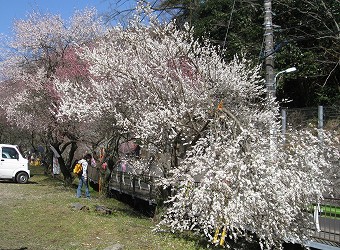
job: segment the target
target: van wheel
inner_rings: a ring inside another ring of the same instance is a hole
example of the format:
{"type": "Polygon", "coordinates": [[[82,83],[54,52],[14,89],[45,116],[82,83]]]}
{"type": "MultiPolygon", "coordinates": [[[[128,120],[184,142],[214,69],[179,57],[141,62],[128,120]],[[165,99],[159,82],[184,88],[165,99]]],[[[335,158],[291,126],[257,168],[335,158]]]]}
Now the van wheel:
{"type": "Polygon", "coordinates": [[[17,174],[16,179],[17,182],[22,184],[26,184],[28,181],[28,174],[24,172],[21,172],[17,174]]]}

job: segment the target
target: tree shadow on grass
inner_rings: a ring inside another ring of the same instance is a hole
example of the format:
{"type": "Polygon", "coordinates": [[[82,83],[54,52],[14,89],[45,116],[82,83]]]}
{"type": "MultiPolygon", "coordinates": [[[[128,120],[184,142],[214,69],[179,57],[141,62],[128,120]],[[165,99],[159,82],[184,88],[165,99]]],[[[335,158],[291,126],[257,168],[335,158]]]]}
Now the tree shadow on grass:
{"type": "MultiPolygon", "coordinates": [[[[12,180],[0,180],[0,183],[8,184],[13,185],[26,185],[33,184],[37,184],[37,182],[28,180],[28,182],[24,184],[21,184],[12,180]]],[[[0,250],[4,250],[2,249],[0,248],[0,250]]]]}
{"type": "Polygon", "coordinates": [[[19,248],[0,248],[0,250],[25,250],[29,248],[26,247],[23,247],[19,248]]]}

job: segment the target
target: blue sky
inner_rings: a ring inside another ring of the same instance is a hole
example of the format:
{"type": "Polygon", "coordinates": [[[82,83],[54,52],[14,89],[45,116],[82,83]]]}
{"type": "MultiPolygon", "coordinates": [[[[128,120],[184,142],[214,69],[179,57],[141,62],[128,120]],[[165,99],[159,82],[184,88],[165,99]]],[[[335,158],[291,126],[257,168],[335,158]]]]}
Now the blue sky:
{"type": "MultiPolygon", "coordinates": [[[[110,0],[0,0],[0,34],[11,35],[12,28],[14,20],[21,19],[26,19],[26,15],[34,11],[39,11],[43,13],[50,12],[48,13],[59,14],[66,20],[73,14],[75,10],[80,10],[86,7],[95,7],[99,13],[103,12],[109,9],[110,4],[110,0]]],[[[134,6],[135,2],[134,0],[121,0],[119,4],[124,5],[122,8],[134,6]]],[[[112,3],[116,1],[111,1],[112,3]]]]}

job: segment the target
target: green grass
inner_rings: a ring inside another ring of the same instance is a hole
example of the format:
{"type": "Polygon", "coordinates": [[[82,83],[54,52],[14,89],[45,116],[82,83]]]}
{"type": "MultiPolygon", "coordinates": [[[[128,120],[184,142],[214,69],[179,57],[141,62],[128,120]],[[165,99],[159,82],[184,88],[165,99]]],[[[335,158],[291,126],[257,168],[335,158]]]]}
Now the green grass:
{"type": "MultiPolygon", "coordinates": [[[[320,212],[321,217],[325,217],[329,218],[338,219],[340,220],[340,207],[333,205],[320,205],[321,213],[320,212]]],[[[310,205],[309,210],[312,214],[314,210],[314,206],[316,206],[316,204],[310,205]]]]}
{"type": "Polygon", "coordinates": [[[0,249],[32,249],[36,250],[43,249],[103,249],[114,244],[119,243],[123,245],[125,249],[144,249],[148,250],[171,249],[186,250],[195,249],[206,249],[191,237],[182,238],[170,233],[156,233],[151,230],[155,225],[151,218],[145,217],[134,211],[126,205],[114,199],[101,198],[95,191],[91,190],[92,200],[75,198],[75,182],[72,188],[64,186],[62,181],[57,178],[53,179],[39,173],[38,169],[31,168],[32,176],[29,184],[24,185],[4,181],[0,182],[0,249]],[[95,205],[103,205],[113,210],[113,215],[101,215],[95,211],[95,205]],[[75,211],[71,205],[78,202],[87,206],[89,211],[75,211]]]}
{"type": "Polygon", "coordinates": [[[320,204],[320,208],[322,212],[322,215],[328,217],[334,217],[340,219],[340,207],[335,206],[321,205],[320,204]]]}

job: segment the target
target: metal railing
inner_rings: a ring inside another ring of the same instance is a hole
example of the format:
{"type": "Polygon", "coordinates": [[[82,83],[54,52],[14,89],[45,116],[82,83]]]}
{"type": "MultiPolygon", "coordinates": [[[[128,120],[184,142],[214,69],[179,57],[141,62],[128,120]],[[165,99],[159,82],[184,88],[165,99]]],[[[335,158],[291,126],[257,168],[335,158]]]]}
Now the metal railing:
{"type": "Polygon", "coordinates": [[[136,197],[143,200],[149,201],[150,204],[156,204],[157,193],[154,182],[157,177],[152,176],[143,174],[138,174],[138,175],[127,172],[117,171],[112,171],[110,180],[109,184],[109,188],[125,194],[129,195],[133,198],[136,197]]]}
{"type": "Polygon", "coordinates": [[[340,199],[336,198],[326,198],[322,204],[315,204],[313,208],[315,227],[311,231],[311,236],[313,241],[335,247],[340,247],[340,199]]]}

